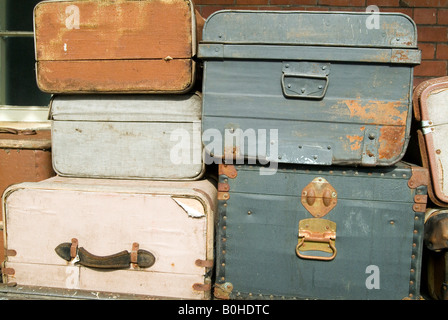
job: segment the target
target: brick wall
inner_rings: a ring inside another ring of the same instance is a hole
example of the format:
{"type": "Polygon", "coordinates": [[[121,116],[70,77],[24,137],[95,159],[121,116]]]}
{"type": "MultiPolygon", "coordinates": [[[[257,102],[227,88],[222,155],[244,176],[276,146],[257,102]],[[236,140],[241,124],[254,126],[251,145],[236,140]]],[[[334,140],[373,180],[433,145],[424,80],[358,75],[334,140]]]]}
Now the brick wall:
{"type": "Polygon", "coordinates": [[[218,10],[227,9],[268,10],[299,10],[330,11],[365,11],[368,5],[376,5],[381,12],[401,12],[411,17],[417,25],[419,47],[422,51],[422,64],[414,68],[414,86],[427,79],[448,75],[448,0],[193,0],[200,13],[206,18],[212,13],[218,10]]]}

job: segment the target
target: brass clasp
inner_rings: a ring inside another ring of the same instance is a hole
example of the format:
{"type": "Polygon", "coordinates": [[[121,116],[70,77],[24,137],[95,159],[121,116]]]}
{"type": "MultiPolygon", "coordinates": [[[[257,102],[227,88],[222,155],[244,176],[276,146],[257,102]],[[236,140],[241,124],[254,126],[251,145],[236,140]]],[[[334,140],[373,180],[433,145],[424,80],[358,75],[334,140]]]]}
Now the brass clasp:
{"type": "Polygon", "coordinates": [[[321,177],[317,177],[309,184],[302,190],[301,197],[301,203],[314,217],[319,218],[324,216],[332,210],[336,206],[337,202],[337,193],[336,191],[327,180],[321,177]]]}

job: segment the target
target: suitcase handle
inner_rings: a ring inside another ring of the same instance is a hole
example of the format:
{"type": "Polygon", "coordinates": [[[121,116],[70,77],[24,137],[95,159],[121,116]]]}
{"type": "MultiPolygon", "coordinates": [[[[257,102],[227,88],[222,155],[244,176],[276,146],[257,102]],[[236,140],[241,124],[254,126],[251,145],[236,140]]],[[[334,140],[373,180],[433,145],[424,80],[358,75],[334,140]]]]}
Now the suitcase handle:
{"type": "Polygon", "coordinates": [[[300,258],[326,261],[333,260],[337,253],[335,245],[336,235],[336,223],[329,220],[317,218],[299,220],[299,233],[298,235],[299,239],[296,248],[296,253],[300,258]],[[306,255],[300,252],[301,247],[305,251],[321,251],[333,254],[330,256],[320,256],[306,255]]]}
{"type": "Polygon", "coordinates": [[[145,250],[139,249],[138,243],[133,243],[132,251],[130,252],[126,250],[120,252],[116,254],[105,256],[97,256],[92,254],[82,247],[78,248],[78,240],[74,238],[71,243],[62,243],[55,248],[56,253],[63,259],[76,264],[91,268],[108,269],[126,269],[130,267],[131,263],[136,265],[140,268],[150,268],[155,262],[155,258],[153,254],[145,250]]]}
{"type": "Polygon", "coordinates": [[[328,86],[329,82],[328,75],[320,75],[300,74],[296,74],[283,72],[281,82],[283,93],[286,97],[290,98],[303,99],[321,99],[325,96],[328,86]]]}
{"type": "Polygon", "coordinates": [[[299,242],[296,247],[296,253],[300,258],[316,260],[329,261],[334,259],[337,253],[337,249],[335,247],[333,243],[335,241],[331,241],[331,239],[327,239],[323,241],[320,237],[315,239],[311,238],[310,237],[306,238],[306,241],[315,242],[328,243],[328,244],[332,251],[332,255],[330,256],[321,256],[305,255],[300,252],[299,249],[305,244],[305,237],[301,239],[300,238],[299,242]]]}
{"type": "Polygon", "coordinates": [[[29,129],[25,130],[20,130],[12,128],[0,127],[0,133],[7,133],[17,135],[35,135],[37,134],[36,130],[29,129]]]}

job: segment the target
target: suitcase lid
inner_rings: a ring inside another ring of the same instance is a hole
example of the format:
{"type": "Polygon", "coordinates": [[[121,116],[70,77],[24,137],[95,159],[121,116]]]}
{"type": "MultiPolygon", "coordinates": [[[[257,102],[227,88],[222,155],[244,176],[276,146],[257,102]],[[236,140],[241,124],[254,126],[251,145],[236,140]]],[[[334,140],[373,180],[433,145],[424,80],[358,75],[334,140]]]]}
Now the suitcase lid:
{"type": "MultiPolygon", "coordinates": [[[[324,178],[333,192],[335,200],[369,200],[385,202],[389,201],[404,202],[410,202],[414,199],[408,194],[412,189],[414,193],[421,186],[427,186],[429,182],[428,169],[402,161],[398,161],[394,166],[372,168],[362,167],[330,166],[284,165],[279,165],[274,174],[269,175],[260,173],[261,166],[243,165],[244,166],[234,165],[232,169],[222,170],[220,164],[220,183],[227,177],[229,187],[220,189],[230,194],[226,200],[232,200],[232,193],[243,193],[265,195],[266,197],[273,196],[285,196],[297,198],[302,204],[307,195],[302,192],[312,185],[316,178],[324,178]],[[271,183],[273,178],[283,183],[271,183]],[[385,188],[389,192],[382,192],[385,188]]],[[[318,192],[313,196],[318,198],[318,192]]]]}
{"type": "Polygon", "coordinates": [[[196,54],[196,24],[193,3],[189,0],[115,1],[111,0],[93,1],[57,1],[51,0],[39,2],[34,9],[34,26],[37,61],[95,60],[99,57],[106,60],[127,59],[189,59],[196,54]],[[79,25],[74,23],[78,17],[79,25]]]}
{"type": "Polygon", "coordinates": [[[315,45],[336,46],[348,46],[384,48],[417,48],[417,39],[416,26],[412,19],[403,13],[333,12],[293,11],[256,11],[222,10],[214,13],[206,20],[203,31],[202,42],[208,43],[261,44],[315,45]],[[378,23],[374,24],[376,18],[378,23]]]}
{"type": "Polygon", "coordinates": [[[115,121],[124,122],[128,121],[137,122],[187,122],[200,121],[202,110],[202,100],[199,93],[183,95],[75,95],[54,95],[50,103],[50,119],[58,121],[70,120],[89,121],[115,121]]]}

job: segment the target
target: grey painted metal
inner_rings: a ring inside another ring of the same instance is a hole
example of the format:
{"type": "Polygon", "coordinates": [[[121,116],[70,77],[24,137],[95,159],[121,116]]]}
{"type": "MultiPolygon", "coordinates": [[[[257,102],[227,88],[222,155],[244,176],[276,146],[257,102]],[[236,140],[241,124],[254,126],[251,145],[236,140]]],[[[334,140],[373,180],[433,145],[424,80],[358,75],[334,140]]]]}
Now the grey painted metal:
{"type": "Polygon", "coordinates": [[[413,48],[417,46],[417,36],[415,24],[408,16],[400,13],[370,13],[348,12],[278,11],[222,10],[214,13],[208,18],[204,27],[205,31],[202,38],[204,42],[227,43],[255,43],[278,44],[321,45],[346,46],[388,47],[413,48]],[[378,28],[369,23],[377,17],[379,21],[378,28]]]}
{"type": "MultiPolygon", "coordinates": [[[[235,145],[235,157],[295,164],[384,166],[393,165],[402,159],[408,144],[411,120],[413,67],[421,62],[421,52],[417,49],[416,25],[408,16],[396,13],[378,13],[379,29],[367,29],[366,20],[373,16],[363,13],[334,12],[266,11],[240,11],[224,10],[212,14],[204,24],[203,39],[199,46],[199,57],[204,60],[203,103],[203,131],[216,128],[224,138],[226,129],[239,129],[243,132],[250,129],[278,130],[278,155],[271,151],[270,141],[265,141],[266,154],[258,154],[251,151],[247,144],[235,145]],[[368,129],[378,132],[373,142],[363,137],[368,129]]],[[[218,159],[225,157],[224,142],[221,150],[204,140],[206,152],[218,159]]]]}
{"type": "Polygon", "coordinates": [[[228,197],[219,201],[216,253],[216,288],[223,288],[229,299],[352,299],[357,300],[418,298],[420,294],[420,283],[423,240],[424,212],[413,212],[414,196],[427,194],[426,185],[411,190],[407,185],[411,175],[410,165],[400,162],[395,166],[384,168],[323,167],[315,166],[282,166],[275,175],[260,175],[259,167],[246,165],[235,166],[238,176],[233,179],[221,173],[218,181],[229,186],[228,197]],[[301,192],[317,176],[326,179],[337,192],[337,205],[322,218],[335,222],[337,226],[335,244],[337,251],[336,257],[330,261],[311,260],[299,258],[295,251],[298,240],[298,229],[299,221],[313,217],[301,203],[301,192]],[[368,288],[372,281],[372,270],[377,267],[377,288],[368,288]]]}
{"type": "Polygon", "coordinates": [[[186,180],[195,180],[202,177],[205,171],[201,135],[201,97],[199,93],[185,95],[165,95],[161,96],[137,95],[56,95],[51,103],[53,166],[56,172],[61,176],[101,178],[133,179],[186,180]]]}

